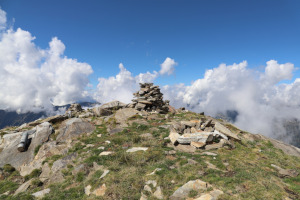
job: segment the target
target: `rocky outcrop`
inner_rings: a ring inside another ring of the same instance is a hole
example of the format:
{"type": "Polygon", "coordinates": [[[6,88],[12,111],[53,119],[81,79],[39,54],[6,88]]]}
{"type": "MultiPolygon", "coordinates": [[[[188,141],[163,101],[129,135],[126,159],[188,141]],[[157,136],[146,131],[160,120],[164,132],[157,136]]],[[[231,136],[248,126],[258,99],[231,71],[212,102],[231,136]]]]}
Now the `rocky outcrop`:
{"type": "Polygon", "coordinates": [[[22,132],[4,135],[2,145],[1,143],[0,148],[4,148],[3,149],[0,153],[0,167],[4,165],[5,164],[10,164],[17,169],[19,169],[22,165],[30,163],[34,158],[34,152],[35,148],[39,146],[48,141],[50,136],[53,132],[53,129],[50,123],[46,122],[44,122],[36,127],[35,130],[37,130],[33,133],[35,134],[29,135],[29,144],[25,152],[20,152],[16,149],[20,141],[22,134],[22,132]]]}
{"type": "Polygon", "coordinates": [[[80,104],[71,104],[71,105],[68,109],[65,114],[66,115],[69,117],[73,117],[78,116],[81,111],[83,111],[83,110],[80,104]]]}
{"type": "Polygon", "coordinates": [[[140,89],[138,92],[134,93],[135,99],[132,100],[133,103],[129,104],[128,107],[134,108],[140,111],[142,110],[149,111],[155,111],[159,113],[167,113],[169,110],[169,100],[163,101],[163,95],[160,91],[159,86],[154,86],[153,83],[140,83],[140,89]]]}
{"type": "Polygon", "coordinates": [[[67,120],[62,123],[59,129],[59,134],[56,139],[57,143],[67,143],[72,141],[72,139],[76,138],[82,134],[92,132],[94,129],[95,131],[95,126],[94,126],[88,122],[85,121],[80,118],[74,118],[67,120]]]}
{"type": "MultiPolygon", "coordinates": [[[[171,125],[170,130],[169,138],[174,145],[179,145],[177,144],[184,145],[190,145],[195,148],[204,148],[207,150],[217,149],[227,145],[231,146],[230,139],[240,140],[238,136],[230,131],[230,130],[220,123],[216,121],[213,122],[212,119],[207,119],[201,118],[200,120],[184,121],[179,122],[175,122],[171,125]]],[[[184,149],[183,146],[180,147],[184,149]]]]}

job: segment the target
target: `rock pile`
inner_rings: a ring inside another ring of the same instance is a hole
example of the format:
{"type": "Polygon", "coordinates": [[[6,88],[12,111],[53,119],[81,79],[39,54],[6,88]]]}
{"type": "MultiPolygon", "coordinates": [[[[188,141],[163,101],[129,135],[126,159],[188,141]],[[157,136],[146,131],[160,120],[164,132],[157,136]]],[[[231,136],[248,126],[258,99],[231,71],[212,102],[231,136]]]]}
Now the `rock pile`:
{"type": "Polygon", "coordinates": [[[65,114],[69,117],[73,117],[77,115],[75,114],[78,114],[82,111],[84,110],[82,109],[81,105],[76,103],[77,104],[71,104],[71,105],[68,109],[65,114]]]}
{"type": "Polygon", "coordinates": [[[135,108],[136,109],[140,111],[142,110],[149,111],[155,111],[159,113],[167,113],[169,109],[169,100],[163,101],[163,95],[160,91],[160,90],[159,86],[154,86],[153,83],[140,83],[140,89],[138,92],[134,93],[135,99],[132,99],[133,103],[131,103],[129,107],[135,108]]]}
{"type": "Polygon", "coordinates": [[[222,147],[226,145],[232,146],[230,141],[230,137],[237,140],[240,140],[237,135],[231,132],[230,130],[220,123],[216,121],[213,122],[211,119],[205,120],[205,118],[201,118],[200,120],[185,121],[177,122],[173,123],[170,129],[170,133],[169,138],[174,145],[179,145],[177,144],[186,145],[190,145],[196,148],[205,148],[206,150],[217,149],[222,147]]]}

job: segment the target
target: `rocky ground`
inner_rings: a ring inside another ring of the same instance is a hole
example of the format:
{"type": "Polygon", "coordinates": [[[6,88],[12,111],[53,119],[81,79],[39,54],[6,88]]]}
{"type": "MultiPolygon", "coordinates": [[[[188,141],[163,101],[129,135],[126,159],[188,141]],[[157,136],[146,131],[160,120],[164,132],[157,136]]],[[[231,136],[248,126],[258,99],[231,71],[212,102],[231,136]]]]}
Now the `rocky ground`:
{"type": "Polygon", "coordinates": [[[191,200],[218,199],[300,199],[300,149],[266,137],[245,132],[222,120],[217,120],[206,115],[187,111],[183,109],[175,109],[168,105],[160,102],[164,109],[154,107],[165,112],[167,105],[169,112],[165,114],[161,114],[153,109],[148,102],[144,102],[148,110],[143,110],[140,105],[135,108],[138,103],[143,104],[142,100],[132,106],[115,101],[90,110],[82,110],[78,105],[74,105],[63,115],[36,121],[17,127],[11,127],[0,130],[0,199],[141,199],[187,199],[191,200]],[[28,138],[23,151],[18,150],[22,136],[27,134],[28,138]]]}

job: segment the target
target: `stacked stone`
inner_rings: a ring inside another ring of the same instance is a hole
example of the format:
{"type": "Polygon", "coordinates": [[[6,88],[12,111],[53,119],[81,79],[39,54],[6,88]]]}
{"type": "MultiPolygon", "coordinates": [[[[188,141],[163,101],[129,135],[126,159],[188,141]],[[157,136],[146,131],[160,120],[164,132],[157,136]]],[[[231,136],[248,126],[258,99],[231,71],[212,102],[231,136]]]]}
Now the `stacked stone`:
{"type": "Polygon", "coordinates": [[[155,111],[161,113],[167,113],[169,109],[169,100],[163,101],[163,95],[160,91],[160,90],[159,86],[154,86],[153,83],[140,83],[140,90],[132,95],[136,96],[134,97],[136,98],[131,101],[133,101],[132,105],[133,105],[135,109],[140,110],[151,111],[155,111]]]}

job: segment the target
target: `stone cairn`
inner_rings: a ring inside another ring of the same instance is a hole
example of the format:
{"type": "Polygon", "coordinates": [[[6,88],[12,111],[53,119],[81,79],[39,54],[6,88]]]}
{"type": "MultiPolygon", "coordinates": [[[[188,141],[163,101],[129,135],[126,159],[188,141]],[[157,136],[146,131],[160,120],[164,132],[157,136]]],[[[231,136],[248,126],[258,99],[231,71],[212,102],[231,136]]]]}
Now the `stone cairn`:
{"type": "Polygon", "coordinates": [[[164,114],[168,112],[169,110],[169,100],[163,101],[163,95],[160,91],[160,90],[159,86],[154,86],[153,83],[140,83],[140,90],[132,95],[136,96],[135,97],[132,101],[131,107],[132,107],[140,111],[143,110],[150,112],[156,112],[164,114]]]}

